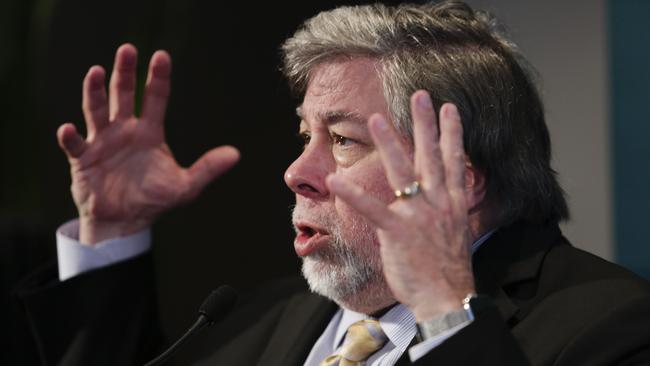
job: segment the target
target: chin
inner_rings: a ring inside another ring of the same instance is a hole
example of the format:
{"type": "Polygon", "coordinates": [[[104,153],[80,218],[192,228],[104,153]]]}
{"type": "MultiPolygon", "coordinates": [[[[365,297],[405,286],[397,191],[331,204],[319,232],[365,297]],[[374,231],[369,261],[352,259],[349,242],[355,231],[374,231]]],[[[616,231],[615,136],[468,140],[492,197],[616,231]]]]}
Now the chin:
{"type": "Polygon", "coordinates": [[[311,255],[303,258],[302,269],[303,275],[307,281],[312,292],[328,298],[344,308],[360,313],[371,314],[395,302],[394,298],[384,278],[381,266],[375,266],[368,263],[335,263],[327,258],[323,258],[316,255],[311,255]]]}

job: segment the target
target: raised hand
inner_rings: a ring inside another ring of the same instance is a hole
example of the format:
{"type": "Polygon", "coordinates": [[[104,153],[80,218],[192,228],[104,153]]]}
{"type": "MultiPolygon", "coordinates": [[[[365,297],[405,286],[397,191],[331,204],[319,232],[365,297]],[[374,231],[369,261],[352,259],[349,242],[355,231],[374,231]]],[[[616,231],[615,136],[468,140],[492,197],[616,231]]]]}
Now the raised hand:
{"type": "Polygon", "coordinates": [[[73,198],[78,209],[80,221],[80,241],[89,245],[105,239],[134,233],[150,225],[165,210],[195,198],[208,183],[234,165],[240,156],[234,147],[224,146],[208,151],[190,167],[186,169],[178,165],[165,141],[163,121],[170,90],[171,58],[165,51],[158,51],[151,57],[140,117],[134,115],[137,51],[132,45],[124,44],[117,50],[108,95],[105,88],[105,72],[101,66],[92,66],[83,81],[83,100],[82,105],[87,131],[86,139],[80,136],[73,124],[67,123],[59,127],[57,134],[59,144],[68,157],[71,169],[73,198]]]}
{"type": "Polygon", "coordinates": [[[458,111],[453,104],[444,104],[440,111],[440,135],[436,126],[436,116],[427,93],[420,90],[411,97],[411,108],[414,126],[414,161],[410,157],[393,127],[380,114],[373,115],[368,122],[374,143],[378,150],[390,184],[396,190],[403,190],[418,181],[419,193],[396,199],[388,205],[367,193],[359,186],[336,175],[328,177],[328,185],[331,191],[365,216],[377,227],[384,273],[387,281],[396,299],[410,308],[419,322],[443,313],[460,308],[462,299],[468,294],[474,292],[474,282],[470,261],[468,211],[465,181],[466,163],[462,137],[462,127],[458,111]]]}

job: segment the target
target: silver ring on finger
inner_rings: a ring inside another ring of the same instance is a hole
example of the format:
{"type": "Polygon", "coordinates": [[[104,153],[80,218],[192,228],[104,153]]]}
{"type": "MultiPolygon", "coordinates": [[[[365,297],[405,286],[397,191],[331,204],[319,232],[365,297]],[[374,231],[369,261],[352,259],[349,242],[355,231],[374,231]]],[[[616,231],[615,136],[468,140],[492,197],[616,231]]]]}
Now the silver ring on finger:
{"type": "Polygon", "coordinates": [[[420,193],[420,185],[418,181],[414,181],[410,184],[402,189],[395,190],[394,193],[395,198],[400,199],[406,199],[411,197],[419,193],[420,193]]]}

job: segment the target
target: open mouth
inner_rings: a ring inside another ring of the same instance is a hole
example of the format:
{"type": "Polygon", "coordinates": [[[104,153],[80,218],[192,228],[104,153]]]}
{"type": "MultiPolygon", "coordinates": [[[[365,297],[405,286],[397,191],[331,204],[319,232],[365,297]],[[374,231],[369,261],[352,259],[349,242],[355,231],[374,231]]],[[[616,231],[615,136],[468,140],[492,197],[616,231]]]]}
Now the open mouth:
{"type": "Polygon", "coordinates": [[[308,238],[309,238],[313,236],[318,232],[315,229],[309,226],[303,225],[299,225],[296,227],[299,235],[308,238]]]}
{"type": "Polygon", "coordinates": [[[319,234],[322,235],[328,235],[329,233],[324,229],[314,225],[308,223],[304,223],[300,222],[295,224],[295,227],[297,235],[304,238],[310,238],[315,236],[319,234]]]}
{"type": "Polygon", "coordinates": [[[304,256],[308,255],[319,247],[326,244],[328,241],[329,233],[324,229],[310,223],[298,222],[293,224],[296,230],[296,238],[294,244],[294,248],[299,256],[304,256]]]}

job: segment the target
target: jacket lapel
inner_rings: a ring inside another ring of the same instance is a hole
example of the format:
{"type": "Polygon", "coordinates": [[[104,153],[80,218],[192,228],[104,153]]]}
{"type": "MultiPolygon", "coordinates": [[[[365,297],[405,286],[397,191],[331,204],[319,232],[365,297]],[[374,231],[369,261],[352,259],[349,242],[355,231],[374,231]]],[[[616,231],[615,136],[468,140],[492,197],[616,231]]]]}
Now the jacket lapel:
{"type": "Polygon", "coordinates": [[[506,322],[512,321],[519,311],[519,307],[513,299],[513,295],[517,295],[524,289],[524,285],[537,277],[545,256],[549,249],[556,243],[561,236],[561,232],[556,224],[544,226],[534,226],[519,223],[500,229],[485,243],[478,250],[473,257],[473,263],[477,292],[491,297],[506,322]]]}
{"type": "Polygon", "coordinates": [[[258,365],[271,366],[301,366],[304,362],[316,341],[320,336],[338,307],[332,302],[320,296],[312,294],[298,294],[291,299],[280,317],[277,325],[259,361],[258,365]]]}

